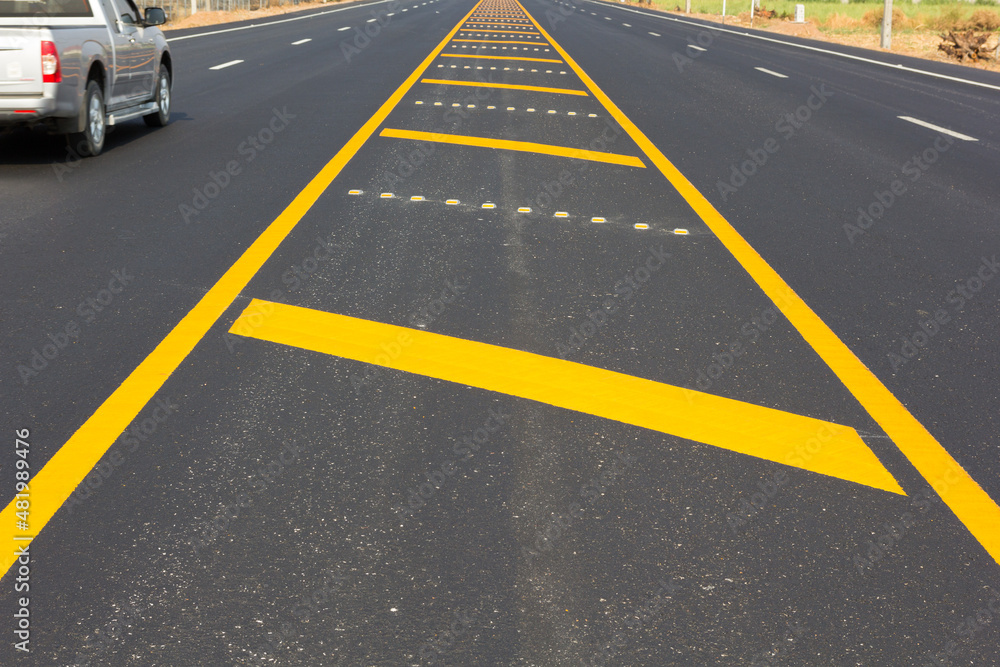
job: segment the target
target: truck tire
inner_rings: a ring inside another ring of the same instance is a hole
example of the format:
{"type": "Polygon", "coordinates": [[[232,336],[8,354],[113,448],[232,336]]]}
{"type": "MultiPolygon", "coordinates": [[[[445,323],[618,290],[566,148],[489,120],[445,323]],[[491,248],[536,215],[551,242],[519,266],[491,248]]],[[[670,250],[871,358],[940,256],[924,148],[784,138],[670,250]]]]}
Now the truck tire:
{"type": "Polygon", "coordinates": [[[171,85],[170,74],[166,68],[161,66],[158,79],[155,99],[159,105],[159,111],[154,113],[143,116],[143,119],[148,126],[153,127],[162,127],[168,125],[170,114],[170,89],[171,85]]]}
{"type": "Polygon", "coordinates": [[[88,84],[84,98],[84,131],[70,134],[69,139],[72,150],[82,157],[91,157],[99,155],[103,149],[107,132],[105,105],[101,88],[96,81],[90,80],[88,84]]]}

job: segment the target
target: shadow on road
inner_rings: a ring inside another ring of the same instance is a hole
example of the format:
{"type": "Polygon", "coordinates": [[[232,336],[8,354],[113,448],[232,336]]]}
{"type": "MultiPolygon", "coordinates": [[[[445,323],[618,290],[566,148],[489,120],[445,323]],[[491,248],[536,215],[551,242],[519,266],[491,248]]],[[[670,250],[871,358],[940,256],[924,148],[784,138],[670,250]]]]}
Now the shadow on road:
{"type": "MultiPolygon", "coordinates": [[[[65,135],[51,135],[43,127],[30,128],[11,128],[0,132],[0,165],[37,165],[72,162],[78,159],[69,146],[68,139],[65,135]]],[[[130,143],[153,133],[160,129],[148,127],[141,119],[135,119],[109,129],[102,156],[130,143]]],[[[182,112],[171,113],[170,123],[194,120],[190,116],[182,112]]]]}

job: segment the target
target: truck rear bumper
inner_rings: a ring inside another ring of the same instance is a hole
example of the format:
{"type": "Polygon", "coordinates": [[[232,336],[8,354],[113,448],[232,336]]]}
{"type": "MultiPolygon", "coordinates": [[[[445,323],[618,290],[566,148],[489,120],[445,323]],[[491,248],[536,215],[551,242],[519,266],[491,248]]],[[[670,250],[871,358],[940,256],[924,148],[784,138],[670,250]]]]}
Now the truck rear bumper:
{"type": "Polygon", "coordinates": [[[10,125],[33,124],[55,115],[57,111],[57,104],[55,98],[49,98],[36,96],[23,98],[11,97],[0,97],[0,125],[10,125]]]}

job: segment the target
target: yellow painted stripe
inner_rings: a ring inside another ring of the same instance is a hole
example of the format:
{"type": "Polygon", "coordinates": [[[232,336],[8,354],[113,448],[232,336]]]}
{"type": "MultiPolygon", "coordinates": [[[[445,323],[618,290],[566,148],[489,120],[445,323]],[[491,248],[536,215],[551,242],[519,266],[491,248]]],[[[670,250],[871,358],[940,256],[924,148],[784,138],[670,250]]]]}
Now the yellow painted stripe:
{"type": "Polygon", "coordinates": [[[780,276],[690,182],[624,114],[529,14],[529,18],[591,91],[707,225],[885,432],[904,455],[996,562],[1000,564],[1000,507],[958,463],[954,458],[789,286],[780,276]]]}
{"type": "Polygon", "coordinates": [[[549,59],[525,57],[503,56],[482,55],[458,54],[443,53],[441,57],[465,58],[503,60],[529,61],[536,62],[543,62],[560,64],[564,64],[563,61],[556,59],[549,59]]]}
{"type": "Polygon", "coordinates": [[[422,79],[421,83],[494,88],[525,90],[530,91],[585,96],[589,95],[586,91],[571,89],[544,87],[486,82],[480,82],[453,80],[427,79],[422,79]]]}
{"type": "Polygon", "coordinates": [[[829,438],[820,452],[799,467],[815,472],[900,494],[902,490],[853,428],[551,357],[448,336],[299,307],[254,299],[230,328],[230,333],[346,358],[514,396],[630,424],[771,461],[782,461],[795,447],[822,436],[829,438]]]}
{"type": "Polygon", "coordinates": [[[380,136],[430,142],[518,151],[593,161],[632,167],[644,168],[645,166],[639,158],[632,156],[600,152],[574,148],[527,142],[447,134],[385,128],[380,132],[380,136]]]}
{"type": "Polygon", "coordinates": [[[496,40],[482,39],[453,39],[452,42],[467,42],[484,43],[505,44],[543,46],[550,46],[544,42],[536,41],[526,41],[524,40],[518,41],[496,40]]]}
{"type": "MultiPolygon", "coordinates": [[[[305,187],[193,308],[35,475],[29,482],[31,502],[29,532],[15,531],[15,498],[0,514],[0,533],[9,535],[8,544],[27,545],[30,541],[17,541],[12,538],[38,534],[126,428],[135,418],[239,294],[359,149],[369,138],[457,32],[460,21],[379,109],[305,187]]],[[[13,549],[3,548],[0,552],[0,573],[7,571],[14,562],[13,549]]]]}

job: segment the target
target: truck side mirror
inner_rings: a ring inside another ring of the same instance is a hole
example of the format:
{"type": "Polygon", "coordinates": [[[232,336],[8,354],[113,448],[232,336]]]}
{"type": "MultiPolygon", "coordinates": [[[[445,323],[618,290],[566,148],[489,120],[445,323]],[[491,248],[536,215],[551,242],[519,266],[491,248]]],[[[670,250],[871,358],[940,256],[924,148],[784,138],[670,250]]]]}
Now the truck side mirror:
{"type": "Polygon", "coordinates": [[[166,16],[164,10],[158,7],[150,7],[145,10],[144,19],[144,24],[147,26],[154,26],[166,24],[166,16]]]}

